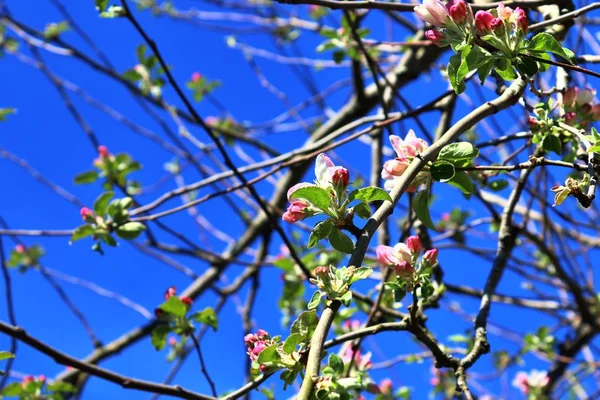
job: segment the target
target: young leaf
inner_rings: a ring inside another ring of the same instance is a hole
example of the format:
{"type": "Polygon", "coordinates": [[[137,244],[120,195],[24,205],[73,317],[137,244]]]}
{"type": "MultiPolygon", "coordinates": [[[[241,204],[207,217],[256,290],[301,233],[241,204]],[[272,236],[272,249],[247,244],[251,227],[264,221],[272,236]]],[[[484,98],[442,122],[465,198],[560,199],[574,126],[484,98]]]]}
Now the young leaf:
{"type": "Polygon", "coordinates": [[[429,190],[425,190],[417,193],[413,200],[413,209],[417,217],[426,227],[435,231],[436,228],[431,218],[429,210],[429,190]]]}
{"type": "Polygon", "coordinates": [[[79,226],[79,227],[75,229],[71,237],[70,242],[72,243],[76,241],[92,235],[95,233],[95,229],[90,225],[85,225],[79,226]]]}
{"type": "Polygon", "coordinates": [[[309,237],[308,248],[315,247],[319,240],[320,240],[328,237],[330,233],[334,226],[333,221],[330,219],[317,223],[314,228],[309,237]]]}
{"type": "Polygon", "coordinates": [[[144,223],[136,222],[128,222],[118,227],[116,231],[118,236],[124,239],[131,240],[137,238],[145,229],[144,223]]]}
{"type": "Polygon", "coordinates": [[[371,210],[368,204],[363,202],[360,203],[353,207],[355,214],[359,217],[364,219],[368,219],[371,215],[371,210]]]}
{"type": "Polygon", "coordinates": [[[562,144],[560,140],[557,136],[551,134],[547,134],[544,138],[541,143],[542,147],[544,150],[549,152],[551,151],[559,155],[562,151],[562,144]]]}
{"type": "Polygon", "coordinates": [[[297,333],[292,333],[285,341],[283,347],[284,352],[288,354],[292,354],[294,350],[295,351],[298,344],[302,343],[303,339],[302,335],[301,335],[297,333]]]}
{"type": "Polygon", "coordinates": [[[354,249],[354,244],[351,238],[343,232],[336,227],[331,230],[329,237],[329,241],[333,248],[339,251],[344,253],[351,254],[354,249]]]}
{"type": "Polygon", "coordinates": [[[176,296],[169,297],[163,304],[158,307],[165,312],[169,313],[178,318],[184,317],[187,312],[187,306],[182,302],[180,298],[176,296]]]}
{"type": "Polygon", "coordinates": [[[375,201],[392,201],[392,200],[388,193],[384,190],[380,188],[376,187],[366,187],[364,188],[356,189],[349,194],[349,201],[359,200],[363,202],[367,203],[375,201]]]}
{"type": "Polygon", "coordinates": [[[0,121],[5,121],[8,115],[16,113],[16,109],[12,108],[0,108],[0,121]]]}
{"type": "Polygon", "coordinates": [[[317,290],[312,296],[307,306],[308,310],[312,310],[317,308],[324,294],[321,291],[317,290]]]}
{"type": "Polygon", "coordinates": [[[75,184],[85,184],[94,183],[99,177],[99,173],[94,170],[90,170],[92,171],[87,171],[77,175],[74,179],[75,184]]]}
{"type": "Polygon", "coordinates": [[[7,359],[14,358],[15,356],[15,355],[7,351],[0,351],[0,361],[7,359]]]}
{"type": "Polygon", "coordinates": [[[455,169],[453,164],[447,161],[443,160],[439,160],[434,162],[430,169],[431,174],[434,179],[441,182],[445,182],[453,178],[455,174],[455,169]]]}
{"type": "Polygon", "coordinates": [[[95,200],[93,207],[96,214],[96,215],[100,216],[104,216],[106,213],[107,207],[110,201],[114,196],[114,192],[110,191],[103,193],[95,200]]]}
{"type": "Polygon", "coordinates": [[[453,161],[470,160],[476,158],[479,154],[479,150],[469,142],[459,142],[455,143],[452,143],[445,146],[441,149],[437,159],[441,160],[453,161]]]}
{"type": "Polygon", "coordinates": [[[218,328],[218,319],[216,314],[213,308],[207,306],[204,310],[197,312],[191,316],[192,319],[200,323],[208,324],[215,332],[218,328]]]}
{"type": "Polygon", "coordinates": [[[259,364],[262,364],[270,362],[274,362],[280,360],[281,358],[278,352],[277,351],[277,344],[274,344],[266,348],[260,353],[258,358],[257,361],[259,364]]]}
{"type": "Polygon", "coordinates": [[[171,331],[168,325],[159,325],[152,331],[151,338],[151,342],[153,346],[154,346],[156,350],[162,350],[165,346],[168,333],[171,331]]]}
{"type": "Polygon", "coordinates": [[[335,373],[335,374],[339,375],[343,373],[344,369],[344,363],[342,359],[336,354],[335,353],[331,353],[328,360],[328,366],[332,368],[335,373]]]}
{"type": "Polygon", "coordinates": [[[448,183],[462,191],[465,194],[470,194],[474,192],[475,188],[473,182],[471,178],[468,174],[463,171],[457,171],[454,177],[448,183]]]}
{"type": "Polygon", "coordinates": [[[350,284],[351,284],[359,280],[368,278],[371,274],[372,273],[372,269],[368,267],[361,267],[356,269],[355,269],[351,279],[350,284]]]}
{"type": "Polygon", "coordinates": [[[541,32],[534,36],[531,40],[527,50],[537,52],[541,52],[546,51],[558,55],[562,57],[570,63],[575,65],[575,59],[574,55],[572,51],[561,46],[561,44],[550,34],[545,32],[541,32]]]}
{"type": "Polygon", "coordinates": [[[303,339],[307,339],[311,337],[313,333],[317,326],[319,319],[317,315],[315,310],[302,312],[298,317],[293,323],[291,327],[291,334],[295,333],[300,334],[303,339]]]}
{"type": "Polygon", "coordinates": [[[462,63],[462,59],[460,55],[456,54],[450,58],[447,71],[450,82],[456,94],[462,93],[466,88],[465,82],[458,78],[458,73],[462,63]]]}
{"type": "Polygon", "coordinates": [[[328,191],[320,187],[316,186],[309,187],[304,187],[297,190],[291,194],[290,199],[303,199],[308,201],[317,207],[326,212],[327,212],[331,204],[331,197],[328,191]]]}

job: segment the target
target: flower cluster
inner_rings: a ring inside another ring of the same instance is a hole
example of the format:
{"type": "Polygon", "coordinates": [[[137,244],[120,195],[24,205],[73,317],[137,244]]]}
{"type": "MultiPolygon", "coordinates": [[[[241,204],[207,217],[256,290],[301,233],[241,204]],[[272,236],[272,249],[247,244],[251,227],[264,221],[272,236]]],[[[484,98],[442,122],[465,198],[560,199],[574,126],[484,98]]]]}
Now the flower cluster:
{"type": "Polygon", "coordinates": [[[438,29],[425,31],[425,36],[438,46],[442,47],[450,45],[455,46],[467,44],[480,37],[507,55],[511,55],[527,32],[528,28],[528,20],[524,10],[518,7],[514,10],[501,4],[494,10],[486,11],[479,11],[474,15],[469,4],[462,0],[451,0],[446,4],[439,0],[424,0],[423,4],[415,7],[415,13],[422,19],[438,29]]]}
{"type": "Polygon", "coordinates": [[[571,126],[584,129],[592,122],[600,120],[600,104],[594,104],[593,102],[596,92],[594,89],[582,89],[575,87],[571,87],[565,91],[562,97],[562,108],[564,115],[565,123],[571,126]]]}
{"type": "Polygon", "coordinates": [[[518,372],[512,382],[513,387],[519,389],[523,393],[528,395],[532,392],[536,392],[545,386],[548,382],[548,377],[545,371],[540,371],[533,369],[529,373],[522,371],[518,372]]]}
{"type": "MultiPolygon", "coordinates": [[[[247,348],[247,353],[250,359],[253,363],[257,362],[260,354],[267,348],[275,344],[279,344],[279,341],[273,338],[264,330],[260,329],[254,334],[248,333],[244,338],[245,345],[247,348]]],[[[264,364],[260,364],[258,368],[260,372],[266,372],[269,370],[269,366],[264,364]]]]}
{"type": "Polygon", "coordinates": [[[423,250],[422,243],[418,236],[410,236],[405,243],[399,243],[392,247],[383,245],[377,246],[376,253],[378,262],[383,266],[393,268],[396,275],[406,286],[404,286],[407,291],[411,291],[419,282],[419,278],[427,278],[429,269],[437,263],[438,249],[433,249],[427,250],[422,256],[419,264],[419,258],[423,250]]]}
{"type": "MultiPolygon", "coordinates": [[[[404,173],[414,158],[419,154],[424,152],[430,145],[424,140],[417,138],[412,128],[403,139],[395,135],[390,135],[390,142],[397,155],[395,159],[389,160],[384,163],[381,175],[385,181],[384,188],[390,192],[396,182],[404,173]]],[[[430,175],[427,170],[422,170],[413,181],[407,190],[409,192],[414,192],[421,183],[425,182],[430,175]]]]}
{"type": "Polygon", "coordinates": [[[462,0],[452,0],[445,5],[441,0],[424,0],[423,4],[415,7],[415,13],[422,19],[438,29],[425,31],[425,36],[429,39],[436,45],[442,47],[456,43],[460,43],[472,36],[474,20],[474,16],[470,7],[467,3],[462,0]]]}
{"type": "Polygon", "coordinates": [[[372,366],[371,355],[372,357],[371,351],[364,354],[361,353],[360,349],[354,349],[351,342],[345,342],[342,350],[343,352],[342,359],[346,365],[350,364],[351,360],[353,360],[353,365],[358,371],[363,372],[371,368],[372,366]]]}
{"type": "Polygon", "coordinates": [[[29,375],[23,378],[21,382],[22,389],[26,389],[30,383],[34,382],[38,382],[42,384],[46,382],[46,379],[45,375],[40,375],[36,377],[29,375]]]}
{"type": "Polygon", "coordinates": [[[345,208],[347,204],[347,189],[350,183],[350,178],[348,169],[335,165],[327,155],[322,153],[317,156],[315,168],[315,173],[316,179],[314,184],[306,182],[299,183],[295,185],[288,190],[287,196],[291,203],[282,217],[284,221],[292,223],[297,222],[314,215],[326,213],[335,218],[345,219],[345,208]],[[318,187],[327,190],[331,199],[331,207],[325,210],[315,205],[306,199],[297,199],[293,196],[298,190],[309,187],[318,187]]]}

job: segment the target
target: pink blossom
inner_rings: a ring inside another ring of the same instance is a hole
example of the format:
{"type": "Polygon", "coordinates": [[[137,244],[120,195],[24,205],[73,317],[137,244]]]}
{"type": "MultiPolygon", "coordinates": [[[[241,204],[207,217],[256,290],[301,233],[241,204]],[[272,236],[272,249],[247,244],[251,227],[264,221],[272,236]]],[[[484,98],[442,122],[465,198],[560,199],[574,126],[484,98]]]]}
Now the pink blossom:
{"type": "Polygon", "coordinates": [[[425,37],[428,39],[433,42],[433,44],[439,47],[444,47],[448,45],[449,44],[445,42],[445,34],[438,30],[428,30],[426,31],[425,32],[425,37]]]}
{"type": "Polygon", "coordinates": [[[438,256],[438,250],[436,249],[429,249],[431,250],[427,250],[423,256],[423,261],[425,261],[428,265],[432,265],[436,263],[438,256]]]}
{"type": "Polygon", "coordinates": [[[579,89],[577,93],[576,99],[576,103],[578,106],[582,106],[585,104],[590,103],[592,102],[596,92],[592,89],[579,89]]]}
{"type": "Polygon", "coordinates": [[[46,376],[42,374],[43,375],[39,375],[37,378],[37,380],[41,382],[45,382],[46,380],[46,376]]]}
{"type": "Polygon", "coordinates": [[[28,384],[34,381],[34,377],[30,375],[29,376],[25,376],[22,380],[21,385],[23,388],[26,388],[28,384]]]}
{"type": "Polygon", "coordinates": [[[403,243],[398,243],[393,247],[382,245],[377,246],[376,251],[378,261],[381,265],[386,266],[395,266],[400,264],[403,262],[411,263],[411,252],[407,245],[403,243]]]}
{"type": "Polygon", "coordinates": [[[574,112],[568,112],[564,114],[565,123],[571,126],[575,125],[576,121],[576,113],[574,112]]]}
{"type": "Polygon", "coordinates": [[[438,27],[442,27],[446,25],[450,19],[450,15],[448,10],[442,2],[438,0],[424,0],[422,5],[416,6],[414,9],[415,12],[420,18],[434,26],[438,27]]]}
{"type": "Polygon", "coordinates": [[[389,160],[385,162],[383,167],[382,176],[385,179],[392,179],[396,176],[400,177],[406,170],[410,164],[408,160],[399,158],[389,160]],[[383,174],[387,174],[384,176],[383,174]]]}
{"type": "Polygon", "coordinates": [[[335,167],[334,163],[331,160],[326,154],[322,153],[317,156],[315,167],[315,174],[317,182],[322,183],[320,182],[326,183],[328,180],[326,175],[329,168],[335,167]]]}
{"type": "Polygon", "coordinates": [[[401,276],[412,275],[414,272],[414,268],[411,264],[411,263],[404,261],[394,265],[394,270],[396,274],[396,275],[401,276]]]}
{"type": "Polygon", "coordinates": [[[15,252],[21,254],[25,252],[25,247],[21,244],[17,244],[15,247],[15,252]]]}
{"type": "Polygon", "coordinates": [[[576,99],[577,99],[578,89],[577,87],[571,87],[566,90],[563,94],[563,105],[566,107],[570,107],[574,106],[576,99]]]}
{"type": "Polygon", "coordinates": [[[467,3],[462,0],[452,0],[448,5],[449,14],[456,24],[462,25],[466,22],[469,22],[469,16],[472,21],[472,14],[470,8],[467,3]]]}
{"type": "Polygon", "coordinates": [[[171,297],[175,296],[176,294],[176,288],[172,286],[173,287],[170,287],[166,290],[164,295],[164,299],[167,300],[171,297]]]}
{"type": "Polygon", "coordinates": [[[199,81],[202,77],[202,75],[198,72],[194,72],[191,79],[194,83],[199,81]]]}
{"type": "Polygon", "coordinates": [[[322,279],[328,277],[329,273],[329,267],[325,266],[318,266],[313,271],[315,276],[322,279]]]}
{"type": "Polygon", "coordinates": [[[512,383],[514,387],[518,388],[521,392],[526,393],[529,391],[528,382],[528,376],[526,372],[521,371],[517,373],[512,383]]]}
{"type": "Polygon", "coordinates": [[[80,214],[83,220],[86,221],[94,217],[94,212],[90,209],[86,207],[84,207],[80,209],[80,214]]]}
{"type": "Polygon", "coordinates": [[[423,247],[420,239],[419,236],[409,236],[411,237],[407,238],[406,244],[413,254],[419,254],[421,251],[423,247]]]}
{"type": "Polygon", "coordinates": [[[514,11],[514,15],[516,15],[516,25],[518,29],[525,33],[528,29],[528,19],[526,14],[524,10],[519,7],[515,7],[517,8],[514,11]]]}
{"type": "Polygon", "coordinates": [[[498,34],[504,31],[504,22],[499,18],[493,18],[490,23],[491,30],[497,34],[498,34]]]}
{"type": "Polygon", "coordinates": [[[181,298],[182,303],[184,303],[189,309],[192,306],[193,302],[193,300],[189,297],[185,296],[181,298]]]}
{"type": "Polygon", "coordinates": [[[99,145],[97,150],[101,158],[105,158],[109,156],[109,151],[107,147],[103,145],[99,145]]]}
{"type": "Polygon", "coordinates": [[[393,386],[391,379],[387,378],[385,378],[380,382],[379,387],[382,394],[392,394],[393,386]]]}
{"type": "Polygon", "coordinates": [[[311,205],[307,201],[303,200],[296,200],[291,203],[286,211],[282,216],[283,220],[290,223],[294,223],[302,220],[309,215],[305,210],[311,205]]]}
{"type": "Polygon", "coordinates": [[[428,148],[428,143],[424,140],[416,137],[415,133],[411,128],[403,140],[399,137],[395,135],[390,135],[390,142],[393,148],[396,152],[399,158],[404,158],[415,157],[417,153],[421,153],[428,148]]]}
{"type": "Polygon", "coordinates": [[[510,7],[506,7],[502,2],[497,8],[497,12],[498,18],[499,18],[505,21],[509,21],[510,20],[513,13],[513,11],[510,7]]]}
{"type": "Polygon", "coordinates": [[[349,173],[347,169],[345,168],[339,167],[337,168],[336,168],[331,177],[331,183],[337,187],[341,187],[346,188],[349,184],[349,173]]]}
{"type": "Polygon", "coordinates": [[[171,336],[168,340],[168,344],[171,346],[175,346],[177,343],[177,339],[175,337],[171,336]]]}
{"type": "Polygon", "coordinates": [[[491,30],[491,23],[494,17],[490,12],[481,10],[475,14],[475,24],[477,31],[481,34],[488,34],[491,30]]]}

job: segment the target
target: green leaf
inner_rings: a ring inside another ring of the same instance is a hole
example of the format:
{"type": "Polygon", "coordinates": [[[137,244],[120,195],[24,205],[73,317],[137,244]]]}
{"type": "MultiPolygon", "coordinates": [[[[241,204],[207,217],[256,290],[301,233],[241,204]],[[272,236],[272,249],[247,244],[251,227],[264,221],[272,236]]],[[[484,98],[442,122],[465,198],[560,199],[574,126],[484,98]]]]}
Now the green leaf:
{"type": "Polygon", "coordinates": [[[425,190],[417,193],[413,200],[413,204],[412,206],[416,216],[426,227],[435,231],[436,228],[431,218],[429,210],[429,190],[425,190]]]}
{"type": "Polygon", "coordinates": [[[478,76],[482,85],[483,85],[486,79],[489,75],[493,66],[493,59],[489,58],[487,62],[481,65],[477,70],[478,76]]]}
{"type": "Polygon", "coordinates": [[[165,312],[169,313],[178,318],[184,317],[187,312],[187,306],[182,302],[180,298],[176,296],[169,297],[163,304],[158,307],[165,312]]]}
{"type": "Polygon", "coordinates": [[[0,121],[5,121],[8,115],[16,113],[16,109],[12,108],[0,108],[0,121]]]}
{"type": "Polygon", "coordinates": [[[307,306],[308,310],[312,310],[317,308],[324,294],[321,291],[317,290],[312,296],[307,306]]]}
{"type": "Polygon", "coordinates": [[[291,327],[291,334],[296,333],[300,335],[304,340],[311,337],[318,324],[319,319],[317,315],[315,310],[311,310],[302,312],[293,323],[291,327]]]}
{"type": "Polygon", "coordinates": [[[440,150],[438,157],[439,160],[446,160],[452,162],[460,161],[465,160],[471,160],[475,158],[479,155],[479,150],[469,142],[455,142],[457,143],[452,143],[445,146],[440,150]]]}
{"type": "Polygon", "coordinates": [[[328,360],[328,366],[332,368],[334,372],[338,375],[342,374],[344,370],[344,363],[342,359],[337,354],[333,353],[331,353],[328,360]]]}
{"type": "Polygon", "coordinates": [[[588,149],[588,152],[600,152],[600,143],[596,143],[598,144],[595,144],[588,149]]]}
{"type": "Polygon", "coordinates": [[[361,218],[366,219],[370,218],[371,214],[371,210],[368,204],[363,202],[360,203],[353,207],[355,214],[356,215],[361,218]]]}
{"type": "Polygon", "coordinates": [[[264,349],[259,355],[257,362],[260,364],[279,361],[281,357],[277,351],[277,344],[274,344],[264,349]]]}
{"type": "Polygon", "coordinates": [[[353,274],[349,284],[351,284],[359,280],[366,279],[371,275],[372,271],[372,269],[368,267],[359,267],[353,271],[353,274]]]}
{"type": "Polygon", "coordinates": [[[124,239],[131,240],[136,238],[146,229],[143,223],[137,222],[127,222],[117,228],[116,232],[118,236],[124,239]]]}
{"type": "Polygon", "coordinates": [[[108,192],[102,193],[95,201],[93,206],[95,214],[99,216],[104,216],[106,213],[107,207],[110,201],[114,196],[114,192],[110,191],[108,192]]]}
{"type": "Polygon", "coordinates": [[[213,308],[208,307],[203,310],[195,313],[191,317],[192,319],[200,323],[206,324],[210,326],[216,332],[218,328],[218,318],[213,308]]]}
{"type": "Polygon", "coordinates": [[[76,388],[72,385],[66,382],[56,381],[47,385],[47,390],[49,391],[61,393],[72,393],[76,392],[76,388]]]}
{"type": "Polygon", "coordinates": [[[473,182],[471,178],[468,174],[463,171],[457,171],[454,177],[448,183],[462,191],[465,194],[470,194],[474,192],[475,188],[473,182]]]}
{"type": "Polygon", "coordinates": [[[553,152],[559,155],[561,154],[562,150],[562,144],[560,140],[557,136],[554,135],[549,133],[543,139],[541,143],[543,149],[548,152],[552,151],[553,152]]]}
{"type": "Polygon", "coordinates": [[[507,187],[508,185],[508,181],[504,179],[501,179],[499,180],[488,182],[488,186],[491,190],[496,191],[500,191],[507,187]]]}
{"type": "Polygon", "coordinates": [[[90,225],[86,224],[78,227],[75,229],[71,237],[70,242],[72,243],[76,241],[87,237],[92,235],[97,231],[90,225]]]}
{"type": "Polygon", "coordinates": [[[349,194],[349,201],[351,202],[355,200],[358,200],[362,202],[367,203],[375,201],[392,201],[390,195],[384,190],[378,187],[373,187],[368,187],[357,189],[353,191],[349,194]]]}
{"type": "Polygon", "coordinates": [[[108,5],[109,0],[95,0],[95,5],[98,12],[101,12],[105,10],[108,5]]]}
{"type": "Polygon", "coordinates": [[[339,251],[344,253],[351,254],[354,249],[354,244],[351,238],[343,232],[336,227],[331,230],[329,237],[329,241],[333,248],[339,251]]]}
{"type": "Polygon", "coordinates": [[[447,161],[443,160],[439,160],[434,162],[430,169],[431,174],[434,179],[441,182],[445,182],[453,178],[455,174],[455,168],[453,164],[447,161]]]}
{"type": "Polygon", "coordinates": [[[87,171],[77,175],[74,179],[75,184],[85,184],[94,183],[99,177],[99,173],[94,170],[90,170],[92,171],[87,171]]]}
{"type": "Polygon", "coordinates": [[[351,291],[347,291],[338,299],[344,306],[348,307],[350,304],[352,300],[352,293],[351,291]]]}
{"type": "Polygon", "coordinates": [[[168,325],[159,325],[152,331],[151,338],[151,342],[153,346],[154,346],[156,350],[161,350],[165,347],[168,334],[171,330],[168,325]]]}
{"type": "Polygon", "coordinates": [[[316,224],[314,228],[309,237],[308,248],[313,248],[318,242],[320,240],[328,237],[330,233],[334,226],[332,219],[327,219],[316,224]]]}
{"type": "Polygon", "coordinates": [[[534,60],[530,58],[526,57],[519,57],[517,61],[517,67],[520,72],[529,77],[531,77],[538,73],[538,63],[534,60]]]}
{"type": "Polygon", "coordinates": [[[290,195],[290,199],[303,199],[308,201],[315,206],[327,213],[329,213],[329,208],[331,204],[331,197],[328,191],[320,187],[316,186],[300,188],[290,195]]]}
{"type": "Polygon", "coordinates": [[[534,36],[531,40],[527,50],[536,52],[545,51],[558,55],[562,57],[570,63],[575,65],[575,58],[574,53],[570,50],[562,46],[550,33],[543,32],[534,36]]]}
{"type": "Polygon", "coordinates": [[[16,382],[6,385],[1,393],[3,396],[10,397],[16,397],[20,396],[23,392],[23,388],[22,387],[21,382],[16,382]]]}
{"type": "Polygon", "coordinates": [[[450,57],[447,71],[450,82],[456,94],[460,94],[466,89],[466,85],[462,79],[458,79],[459,74],[459,70],[462,63],[462,59],[460,55],[456,54],[450,57]]]}
{"type": "Polygon", "coordinates": [[[14,358],[15,356],[15,355],[7,351],[0,351],[0,361],[7,359],[14,358]]]}
{"type": "Polygon", "coordinates": [[[285,341],[283,347],[283,351],[288,354],[292,354],[296,349],[298,344],[302,343],[303,341],[303,336],[297,333],[292,333],[285,341]]]}
{"type": "Polygon", "coordinates": [[[343,50],[338,50],[334,52],[333,53],[333,59],[336,64],[340,64],[343,60],[345,58],[346,54],[343,50]]]}

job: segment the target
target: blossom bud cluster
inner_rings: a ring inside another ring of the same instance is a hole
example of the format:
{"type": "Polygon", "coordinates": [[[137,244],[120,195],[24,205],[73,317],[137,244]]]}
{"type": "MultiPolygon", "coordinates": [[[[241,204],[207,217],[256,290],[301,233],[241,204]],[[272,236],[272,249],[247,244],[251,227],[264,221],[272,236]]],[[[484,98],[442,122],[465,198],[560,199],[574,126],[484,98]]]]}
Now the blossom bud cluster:
{"type": "MultiPolygon", "coordinates": [[[[423,250],[422,242],[418,236],[410,236],[405,243],[399,243],[392,247],[383,245],[377,246],[376,251],[377,259],[380,264],[384,266],[393,268],[397,276],[411,282],[415,279],[417,261],[423,250]]],[[[438,249],[430,249],[425,252],[421,259],[421,269],[428,268],[434,265],[437,261],[438,253],[438,249]]]]}
{"type": "Polygon", "coordinates": [[[596,91],[592,89],[583,89],[575,87],[571,87],[565,91],[562,97],[562,107],[564,114],[565,123],[571,126],[585,129],[591,122],[600,120],[600,104],[595,104],[593,103],[596,91]]]}
{"type": "MultiPolygon", "coordinates": [[[[259,329],[256,334],[248,333],[244,338],[245,345],[247,349],[247,353],[249,356],[251,361],[253,362],[257,361],[260,354],[268,347],[275,343],[270,336],[265,330],[259,329]]],[[[264,372],[265,366],[261,365],[260,368],[261,372],[264,372]]]]}
{"type": "MultiPolygon", "coordinates": [[[[385,181],[384,188],[390,192],[397,180],[401,178],[414,158],[419,154],[424,152],[430,145],[424,140],[417,137],[411,128],[404,140],[395,135],[390,135],[390,142],[397,155],[395,159],[389,160],[384,163],[381,175],[385,181]]],[[[420,184],[424,182],[430,175],[428,171],[421,171],[411,183],[407,190],[409,192],[414,192],[420,184]]]]}

